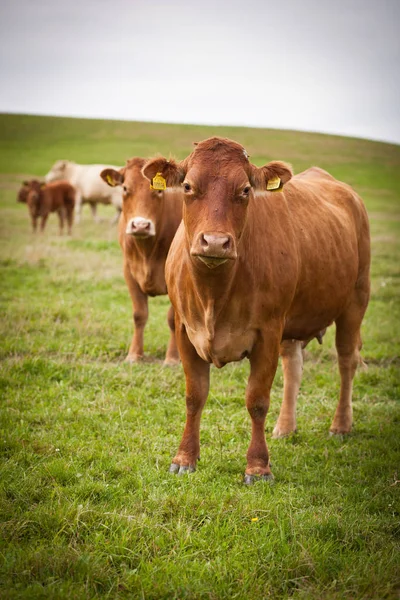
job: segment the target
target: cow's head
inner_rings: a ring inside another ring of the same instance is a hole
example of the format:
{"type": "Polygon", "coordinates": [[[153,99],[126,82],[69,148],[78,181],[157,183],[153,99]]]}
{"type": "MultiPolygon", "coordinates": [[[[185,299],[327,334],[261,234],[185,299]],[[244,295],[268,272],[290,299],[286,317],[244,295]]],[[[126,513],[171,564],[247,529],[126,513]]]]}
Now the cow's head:
{"type": "Polygon", "coordinates": [[[28,184],[27,203],[30,211],[33,216],[40,216],[41,210],[41,203],[43,195],[43,191],[46,184],[37,180],[31,180],[28,184]]]}
{"type": "Polygon", "coordinates": [[[53,181],[61,180],[66,178],[66,172],[70,163],[66,160],[58,160],[52,167],[48,173],[46,174],[45,179],[46,183],[53,181]]]}
{"type": "Polygon", "coordinates": [[[17,202],[23,203],[27,203],[27,198],[30,187],[30,182],[28,181],[24,181],[21,187],[18,192],[17,197],[17,202]]]}
{"type": "Polygon", "coordinates": [[[136,157],[127,161],[126,166],[119,170],[110,168],[104,169],[101,173],[101,177],[110,187],[121,186],[123,193],[123,202],[122,211],[125,224],[125,232],[128,236],[132,236],[136,239],[145,239],[154,237],[159,229],[160,223],[162,216],[164,196],[164,186],[157,187],[149,185],[149,181],[142,174],[142,169],[145,163],[144,159],[136,157]]]}
{"type": "Polygon", "coordinates": [[[243,147],[237,143],[227,139],[215,137],[198,143],[195,149],[186,159],[179,163],[162,158],[155,158],[147,162],[143,169],[143,174],[151,181],[156,177],[162,177],[168,186],[182,186],[184,194],[183,218],[191,257],[213,268],[237,258],[238,247],[246,222],[249,202],[257,202],[254,192],[273,190],[279,191],[292,176],[291,167],[284,163],[276,161],[259,168],[251,164],[243,147]]]}

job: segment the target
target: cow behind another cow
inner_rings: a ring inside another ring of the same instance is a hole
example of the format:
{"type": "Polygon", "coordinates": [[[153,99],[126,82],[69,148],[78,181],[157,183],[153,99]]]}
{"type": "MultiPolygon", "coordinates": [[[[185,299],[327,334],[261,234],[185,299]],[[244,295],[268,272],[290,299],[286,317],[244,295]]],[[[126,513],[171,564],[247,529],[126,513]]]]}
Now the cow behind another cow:
{"type": "Polygon", "coordinates": [[[195,469],[200,450],[199,433],[201,414],[208,395],[210,362],[220,368],[227,363],[249,357],[250,373],[246,394],[246,402],[252,425],[252,434],[247,456],[245,483],[251,483],[257,478],[272,478],[264,430],[271,390],[280,352],[282,356],[285,379],[285,392],[280,414],[274,433],[278,436],[289,434],[296,428],[295,407],[302,374],[302,343],[322,333],[334,320],[336,327],[336,343],[341,381],[340,397],[331,427],[331,433],[348,434],[352,425],[352,382],[360,356],[361,342],[360,327],[369,299],[370,240],[368,218],[362,201],[350,187],[318,168],[312,168],[293,178],[290,166],[276,160],[260,168],[251,164],[243,147],[235,142],[220,138],[212,138],[199,144],[189,157],[179,163],[158,157],[144,165],[143,173],[150,180],[158,174],[171,186],[182,186],[184,193],[183,220],[172,243],[166,264],[166,280],[171,301],[175,311],[176,339],[186,378],[186,424],[180,447],[172,462],[171,471],[182,473],[195,469]]]}
{"type": "Polygon", "coordinates": [[[50,212],[56,212],[59,218],[60,234],[63,234],[64,219],[66,219],[68,228],[68,234],[71,234],[73,221],[75,198],[75,189],[67,181],[59,181],[47,184],[41,182],[37,180],[25,181],[18,194],[18,201],[27,203],[31,218],[33,231],[36,232],[38,220],[41,219],[40,229],[43,233],[50,212]]]}
{"type": "MultiPolygon", "coordinates": [[[[102,171],[101,176],[110,187],[118,186],[123,192],[123,206],[119,226],[119,241],[123,254],[124,275],[130,294],[133,306],[134,333],[126,361],[134,362],[143,358],[143,340],[144,330],[148,317],[148,296],[159,296],[167,293],[164,271],[167,254],[173,238],[182,217],[182,195],[180,190],[176,191],[150,188],[149,182],[140,172],[146,160],[139,158],[131,158],[125,167],[118,170],[108,168],[102,171]]],[[[174,314],[172,306],[168,313],[168,322],[170,329],[170,339],[165,358],[165,364],[172,364],[179,361],[174,332],[174,314]]]]}
{"type": "Polygon", "coordinates": [[[118,212],[113,220],[114,224],[118,220],[122,207],[122,192],[120,188],[110,189],[101,178],[100,173],[106,168],[119,169],[119,167],[98,164],[84,165],[65,160],[58,160],[45,177],[46,182],[61,180],[66,180],[76,188],[76,222],[79,224],[81,217],[82,204],[86,203],[90,205],[94,221],[99,221],[97,214],[97,204],[113,205],[118,212]]]}

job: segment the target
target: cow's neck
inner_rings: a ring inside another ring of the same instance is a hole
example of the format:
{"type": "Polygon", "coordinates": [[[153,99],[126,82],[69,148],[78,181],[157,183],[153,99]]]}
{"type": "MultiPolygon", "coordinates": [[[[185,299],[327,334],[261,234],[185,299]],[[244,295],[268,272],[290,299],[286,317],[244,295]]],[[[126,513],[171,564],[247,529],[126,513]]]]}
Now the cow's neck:
{"type": "Polygon", "coordinates": [[[202,307],[207,331],[210,340],[214,335],[214,325],[222,311],[231,297],[231,292],[236,276],[238,268],[238,261],[230,261],[213,269],[209,269],[205,264],[199,263],[198,259],[191,257],[187,248],[189,256],[190,269],[193,285],[198,301],[202,307]]]}
{"type": "Polygon", "coordinates": [[[134,255],[136,259],[146,261],[150,260],[155,253],[159,244],[159,236],[157,236],[146,238],[140,239],[132,237],[127,238],[126,244],[128,252],[134,255]]]}

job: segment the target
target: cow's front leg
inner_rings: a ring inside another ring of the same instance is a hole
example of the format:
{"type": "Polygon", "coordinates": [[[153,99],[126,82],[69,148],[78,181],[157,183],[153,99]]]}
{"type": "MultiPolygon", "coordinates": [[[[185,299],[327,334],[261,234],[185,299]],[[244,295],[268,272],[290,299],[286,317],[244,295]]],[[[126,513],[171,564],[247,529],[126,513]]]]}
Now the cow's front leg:
{"type": "Polygon", "coordinates": [[[194,347],[191,343],[187,336],[185,328],[179,323],[177,318],[176,327],[176,334],[179,351],[185,373],[186,381],[186,421],[183,436],[177,453],[174,458],[170,467],[170,472],[182,474],[186,472],[191,472],[195,470],[197,462],[200,456],[200,424],[202,411],[206,401],[209,389],[209,379],[210,365],[199,357],[194,347]]]}
{"type": "Polygon", "coordinates": [[[126,362],[135,362],[139,360],[143,357],[144,347],[144,329],[148,319],[148,299],[147,295],[143,293],[138,284],[132,275],[128,264],[124,264],[124,275],[131,297],[133,308],[134,332],[128,354],[126,358],[126,362]]]}
{"type": "Polygon", "coordinates": [[[269,462],[269,455],[265,437],[265,420],[269,408],[270,392],[278,362],[281,333],[281,327],[276,328],[261,332],[258,340],[250,355],[251,370],[246,391],[246,405],[251,418],[252,428],[251,439],[247,454],[247,464],[244,480],[246,484],[251,484],[259,478],[266,479],[273,479],[269,462]]]}

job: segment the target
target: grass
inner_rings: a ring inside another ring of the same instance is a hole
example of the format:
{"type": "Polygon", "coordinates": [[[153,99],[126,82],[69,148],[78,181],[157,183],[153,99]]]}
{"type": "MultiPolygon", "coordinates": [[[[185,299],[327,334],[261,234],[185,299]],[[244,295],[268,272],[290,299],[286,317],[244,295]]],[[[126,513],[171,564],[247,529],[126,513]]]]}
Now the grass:
{"type": "Polygon", "coordinates": [[[63,119],[4,115],[0,117],[0,192],[1,328],[0,367],[1,411],[0,540],[1,554],[0,597],[7,598],[281,599],[372,599],[399,598],[400,360],[400,147],[337,137],[290,132],[63,119]],[[364,198],[370,215],[373,242],[372,297],[363,328],[364,356],[369,368],[357,374],[354,393],[354,431],[347,437],[328,437],[328,430],[337,400],[339,386],[332,331],[327,334],[323,346],[310,344],[299,400],[298,433],[282,441],[270,438],[278,414],[282,389],[282,369],[277,372],[266,429],[276,484],[246,487],[241,483],[251,426],[243,402],[249,362],[227,365],[221,372],[212,368],[211,391],[202,422],[202,458],[197,472],[189,477],[173,477],[166,472],[181,436],[184,419],[184,381],[181,367],[162,368],[168,333],[166,323],[167,297],[150,300],[150,318],[145,337],[146,359],[142,364],[130,366],[123,363],[131,336],[131,305],[121,272],[121,259],[114,228],[109,225],[113,210],[102,207],[103,223],[93,224],[85,207],[83,221],[70,239],[58,237],[56,218],[51,216],[45,235],[32,236],[26,207],[15,203],[18,182],[28,175],[42,176],[56,159],[122,164],[126,157],[161,152],[183,157],[190,151],[191,142],[214,134],[229,136],[244,144],[257,165],[273,158],[291,161],[297,171],[316,163],[352,184],[364,198]]]}

